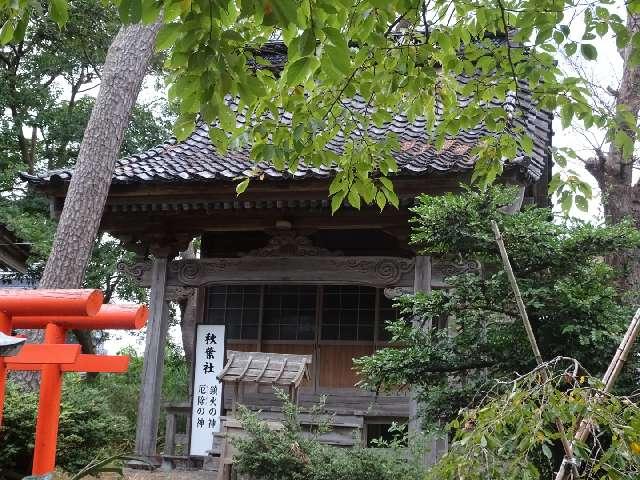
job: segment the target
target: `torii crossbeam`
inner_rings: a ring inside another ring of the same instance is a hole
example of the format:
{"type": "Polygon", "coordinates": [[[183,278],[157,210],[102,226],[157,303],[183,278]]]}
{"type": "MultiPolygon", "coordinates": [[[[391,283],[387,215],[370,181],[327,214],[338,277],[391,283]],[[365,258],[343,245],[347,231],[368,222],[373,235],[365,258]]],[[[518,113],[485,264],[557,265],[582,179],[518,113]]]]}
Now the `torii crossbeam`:
{"type": "Polygon", "coordinates": [[[102,305],[104,295],[98,290],[0,290],[0,332],[10,335],[13,329],[44,329],[44,340],[42,344],[25,344],[19,353],[12,357],[0,357],[0,424],[1,426],[7,370],[28,370],[41,372],[40,393],[36,426],[35,443],[32,474],[43,475],[54,471],[62,382],[62,374],[66,372],[102,372],[121,373],[127,371],[129,358],[125,356],[113,356],[81,354],[80,344],[65,344],[67,329],[141,329],[147,321],[148,311],[145,306],[133,305],[102,305]]]}

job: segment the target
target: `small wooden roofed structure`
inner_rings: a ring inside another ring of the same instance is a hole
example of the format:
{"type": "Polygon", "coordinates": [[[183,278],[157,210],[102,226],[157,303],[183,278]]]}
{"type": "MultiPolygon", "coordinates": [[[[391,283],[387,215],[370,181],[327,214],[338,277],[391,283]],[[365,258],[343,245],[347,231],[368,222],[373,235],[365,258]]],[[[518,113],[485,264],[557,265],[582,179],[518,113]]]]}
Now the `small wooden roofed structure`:
{"type": "Polygon", "coordinates": [[[250,383],[265,384],[298,388],[305,379],[309,380],[309,366],[311,362],[311,355],[284,354],[278,353],[252,352],[228,351],[228,361],[222,372],[217,376],[221,382],[250,383]]]}
{"type": "Polygon", "coordinates": [[[303,381],[310,380],[309,370],[312,360],[311,355],[235,351],[231,350],[227,352],[227,363],[217,378],[222,382],[234,384],[235,392],[234,404],[239,401],[240,385],[248,384],[269,385],[276,387],[286,387],[293,400],[297,401],[298,390],[303,381]]]}

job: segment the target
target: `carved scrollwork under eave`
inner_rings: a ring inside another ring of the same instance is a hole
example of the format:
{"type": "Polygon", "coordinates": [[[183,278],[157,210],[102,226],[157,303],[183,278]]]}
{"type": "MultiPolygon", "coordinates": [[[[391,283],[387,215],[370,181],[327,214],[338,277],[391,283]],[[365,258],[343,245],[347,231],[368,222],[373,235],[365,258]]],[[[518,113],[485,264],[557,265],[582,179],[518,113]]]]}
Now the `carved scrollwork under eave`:
{"type": "Polygon", "coordinates": [[[131,279],[139,285],[142,286],[149,286],[147,282],[148,273],[150,272],[152,267],[151,262],[144,262],[128,263],[120,260],[117,264],[116,269],[118,273],[123,275],[131,279]]]}
{"type": "MultiPolygon", "coordinates": [[[[415,259],[395,257],[343,257],[339,256],[327,257],[297,257],[251,257],[229,258],[186,259],[169,262],[168,273],[168,285],[190,287],[196,287],[214,284],[259,284],[280,283],[303,284],[365,285],[383,288],[413,288],[415,259]]],[[[441,259],[433,259],[432,266],[431,287],[436,288],[446,287],[445,279],[453,275],[480,271],[480,263],[475,261],[452,262],[441,259]]],[[[148,287],[151,270],[151,262],[139,262],[131,264],[120,262],[117,267],[118,272],[131,278],[142,286],[148,287]]]]}
{"type": "Polygon", "coordinates": [[[414,291],[413,287],[391,287],[384,289],[384,296],[389,299],[395,299],[404,295],[408,295],[413,293],[414,291]]]}
{"type": "Polygon", "coordinates": [[[414,269],[415,261],[406,259],[393,260],[386,258],[377,262],[375,266],[375,275],[383,281],[383,282],[391,285],[396,283],[404,274],[408,273],[414,269]]]}
{"type": "Polygon", "coordinates": [[[312,239],[295,231],[276,231],[271,237],[267,245],[240,255],[242,257],[278,257],[301,256],[338,256],[343,254],[340,252],[333,252],[327,249],[313,245],[312,239]]]}
{"type": "Polygon", "coordinates": [[[197,290],[196,288],[188,287],[172,286],[168,286],[165,292],[165,299],[170,302],[181,302],[187,300],[190,296],[194,295],[197,290]]]}
{"type": "Polygon", "coordinates": [[[178,280],[178,285],[195,286],[199,285],[203,269],[201,260],[197,259],[188,259],[184,260],[174,261],[169,264],[169,270],[168,272],[170,276],[175,276],[178,280]]]}
{"type": "Polygon", "coordinates": [[[432,262],[432,269],[435,274],[436,272],[444,278],[455,275],[458,275],[468,273],[479,272],[481,268],[480,262],[472,260],[467,260],[455,262],[438,259],[434,259],[432,262]]]}
{"type": "Polygon", "coordinates": [[[399,282],[401,278],[413,271],[415,263],[413,259],[408,259],[388,257],[350,257],[334,259],[330,261],[335,268],[350,272],[361,274],[371,274],[375,279],[375,283],[381,285],[393,285],[399,282]]]}

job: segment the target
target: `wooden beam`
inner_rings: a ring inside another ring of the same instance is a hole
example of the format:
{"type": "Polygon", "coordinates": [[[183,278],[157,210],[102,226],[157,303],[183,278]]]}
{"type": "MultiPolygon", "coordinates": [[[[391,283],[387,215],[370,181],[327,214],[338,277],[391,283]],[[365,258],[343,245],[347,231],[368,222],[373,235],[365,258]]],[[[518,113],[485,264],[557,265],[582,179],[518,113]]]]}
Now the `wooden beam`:
{"type": "MultiPolygon", "coordinates": [[[[232,284],[253,285],[273,284],[336,285],[359,285],[377,287],[400,286],[411,286],[413,282],[413,260],[399,257],[364,256],[360,257],[324,256],[310,257],[301,256],[297,257],[251,257],[178,260],[170,263],[167,275],[167,285],[199,287],[210,285],[228,285],[232,284]]],[[[119,271],[132,277],[144,286],[150,284],[151,269],[149,263],[140,263],[131,265],[119,264],[119,271]]]]}
{"type": "MultiPolygon", "coordinates": [[[[478,262],[466,262],[458,263],[430,260],[425,264],[421,263],[418,273],[419,277],[415,277],[414,260],[400,257],[378,256],[321,256],[255,257],[248,256],[236,258],[211,258],[170,261],[167,276],[167,285],[173,287],[183,286],[196,287],[239,284],[244,285],[287,284],[316,285],[358,285],[382,288],[414,288],[419,284],[421,289],[442,288],[446,286],[445,279],[452,275],[474,271],[479,268],[478,262]]],[[[120,263],[117,270],[135,280],[140,285],[147,286],[151,284],[152,265],[148,261],[131,264],[120,263]]]]}
{"type": "Polygon", "coordinates": [[[164,361],[164,349],[168,326],[168,304],[165,299],[168,259],[164,251],[164,255],[154,257],[151,270],[150,312],[146,335],[144,360],[136,430],[136,454],[145,457],[152,457],[156,455],[156,448],[161,396],[164,361]]]}
{"type": "Polygon", "coordinates": [[[378,210],[363,208],[361,211],[346,209],[331,216],[330,211],[299,208],[249,209],[208,210],[204,209],[184,211],[180,210],[125,212],[113,212],[105,211],[100,228],[113,234],[141,236],[167,232],[238,231],[263,230],[273,228],[276,221],[285,217],[290,220],[296,229],[310,228],[315,229],[392,228],[401,228],[408,229],[407,224],[410,215],[407,209],[394,210],[386,209],[382,212],[378,210]]]}
{"type": "MultiPolygon", "coordinates": [[[[432,265],[431,257],[425,256],[416,256],[415,260],[414,279],[413,286],[414,292],[431,292],[431,287],[432,265]]],[[[410,393],[409,408],[409,430],[413,432],[418,432],[421,430],[420,421],[418,410],[417,391],[412,388],[410,393]]],[[[414,326],[418,328],[431,328],[431,325],[422,325],[418,319],[414,319],[414,326]]]]}

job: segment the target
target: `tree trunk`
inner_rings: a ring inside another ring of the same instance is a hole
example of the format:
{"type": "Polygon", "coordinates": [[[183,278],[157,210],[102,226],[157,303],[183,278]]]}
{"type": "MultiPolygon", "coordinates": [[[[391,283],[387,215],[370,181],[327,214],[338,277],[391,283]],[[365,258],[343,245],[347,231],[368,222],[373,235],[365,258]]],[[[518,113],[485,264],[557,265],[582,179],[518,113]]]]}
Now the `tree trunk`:
{"type": "Polygon", "coordinates": [[[122,28],[109,48],[105,62],[100,89],[85,132],[54,240],[51,254],[47,262],[40,284],[42,288],[79,288],[82,284],[85,270],[98,229],[114,169],[130,114],[136,100],[152,54],[156,35],[160,25],[156,24],[151,26],[135,25],[122,28]]]}
{"type": "MultiPolygon", "coordinates": [[[[612,141],[608,154],[603,156],[587,165],[587,169],[594,175],[602,192],[605,219],[608,224],[615,224],[626,218],[632,219],[637,227],[640,227],[640,184],[633,185],[632,173],[633,167],[633,158],[624,158],[622,150],[617,148],[612,141]]],[[[616,111],[627,110],[636,120],[640,111],[640,67],[630,64],[631,44],[624,50],[620,51],[624,63],[622,80],[616,96],[616,111]]],[[[613,266],[621,270],[623,274],[619,285],[629,293],[640,288],[640,252],[635,251],[608,257],[608,262],[613,266]]],[[[628,12],[627,27],[632,34],[640,32],[640,15],[634,15],[628,12]]],[[[635,143],[636,139],[634,126],[622,123],[622,127],[635,143]]],[[[631,302],[638,303],[637,293],[634,298],[630,298],[631,302]]]]}
{"type": "MultiPolygon", "coordinates": [[[[55,236],[51,252],[38,288],[78,288],[82,286],[85,271],[98,230],[116,162],[130,114],[135,103],[153,53],[155,40],[160,24],[150,25],[132,25],[121,28],[109,48],[105,61],[100,89],[84,134],[77,160],[55,236]]],[[[95,349],[89,331],[73,331],[84,351],[92,353],[95,349]]],[[[37,383],[37,375],[32,375],[30,380],[24,379],[30,387],[37,383]]]]}

